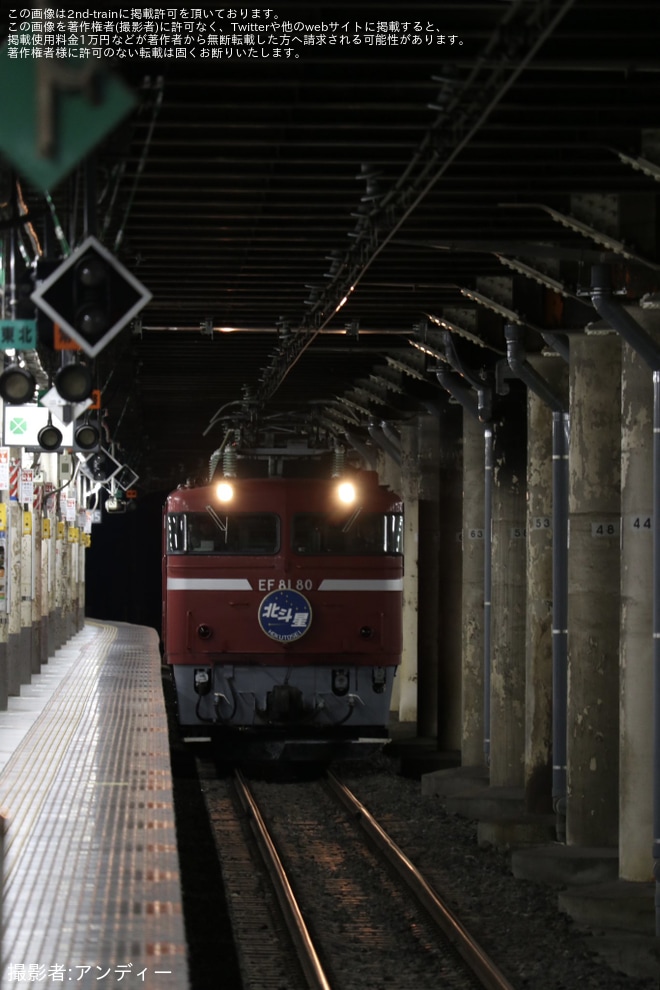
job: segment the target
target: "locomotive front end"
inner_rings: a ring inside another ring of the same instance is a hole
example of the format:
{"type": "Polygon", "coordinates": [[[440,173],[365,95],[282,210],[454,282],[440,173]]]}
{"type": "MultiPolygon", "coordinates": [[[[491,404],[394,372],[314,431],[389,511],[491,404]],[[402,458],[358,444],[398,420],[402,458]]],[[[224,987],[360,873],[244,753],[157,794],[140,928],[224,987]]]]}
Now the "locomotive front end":
{"type": "Polygon", "coordinates": [[[224,737],[231,747],[248,740],[273,755],[316,756],[324,749],[340,756],[375,748],[385,742],[395,673],[401,656],[402,516],[400,501],[377,484],[376,476],[366,472],[353,481],[278,478],[242,479],[197,489],[181,489],[171,495],[166,506],[164,541],[164,636],[167,663],[172,666],[177,696],[179,720],[186,738],[224,737]]]}

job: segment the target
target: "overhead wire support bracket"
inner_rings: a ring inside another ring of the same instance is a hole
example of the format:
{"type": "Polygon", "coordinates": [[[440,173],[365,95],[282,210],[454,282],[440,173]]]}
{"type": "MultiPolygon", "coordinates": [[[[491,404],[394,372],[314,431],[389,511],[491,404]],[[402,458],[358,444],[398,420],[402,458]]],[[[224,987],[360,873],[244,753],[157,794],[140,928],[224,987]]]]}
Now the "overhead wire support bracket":
{"type": "Polygon", "coordinates": [[[340,296],[333,280],[302,319],[292,341],[283,352],[284,361],[281,369],[266,371],[257,390],[257,403],[261,408],[275,392],[301,356],[340,310],[372,264],[408,218],[424,199],[487,119],[577,0],[542,0],[532,5],[524,0],[512,0],[499,24],[485,45],[482,54],[465,80],[457,80],[447,108],[443,107],[427,131],[406,169],[390,191],[374,202],[372,211],[364,216],[368,222],[353,233],[355,242],[342,258],[341,267],[346,272],[340,296]],[[438,146],[437,133],[446,122],[449,111],[453,124],[445,139],[438,146]],[[378,214],[378,227],[369,222],[378,214]]]}
{"type": "Polygon", "coordinates": [[[536,208],[544,211],[556,222],[569,229],[599,244],[607,251],[655,270],[660,270],[660,264],[654,262],[638,253],[622,241],[615,239],[572,215],[563,213],[542,203],[500,203],[500,207],[513,208],[536,208]]]}

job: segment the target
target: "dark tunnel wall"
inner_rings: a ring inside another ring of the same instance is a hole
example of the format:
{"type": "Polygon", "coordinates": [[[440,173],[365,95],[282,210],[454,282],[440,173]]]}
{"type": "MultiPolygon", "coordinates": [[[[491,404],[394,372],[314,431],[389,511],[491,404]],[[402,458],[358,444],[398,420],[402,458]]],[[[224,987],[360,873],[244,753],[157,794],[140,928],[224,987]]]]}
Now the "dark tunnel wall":
{"type": "Polygon", "coordinates": [[[136,501],[134,509],[123,514],[112,515],[103,510],[102,523],[93,527],[91,547],[86,551],[86,617],[120,621],[150,626],[161,632],[161,515],[167,492],[149,494],[136,501]]]}

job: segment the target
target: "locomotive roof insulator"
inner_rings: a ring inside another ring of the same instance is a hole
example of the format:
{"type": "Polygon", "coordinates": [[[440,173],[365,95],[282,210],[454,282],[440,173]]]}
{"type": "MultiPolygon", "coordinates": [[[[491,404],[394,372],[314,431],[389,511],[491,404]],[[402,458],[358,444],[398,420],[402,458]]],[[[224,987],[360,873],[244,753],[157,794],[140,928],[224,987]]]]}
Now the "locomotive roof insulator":
{"type": "Polygon", "coordinates": [[[336,446],[333,451],[332,476],[334,478],[339,478],[344,474],[345,456],[345,449],[342,447],[336,446]]]}
{"type": "Polygon", "coordinates": [[[223,452],[223,463],[222,467],[223,471],[223,476],[226,478],[235,478],[237,475],[237,453],[235,445],[227,445],[223,452]]]}

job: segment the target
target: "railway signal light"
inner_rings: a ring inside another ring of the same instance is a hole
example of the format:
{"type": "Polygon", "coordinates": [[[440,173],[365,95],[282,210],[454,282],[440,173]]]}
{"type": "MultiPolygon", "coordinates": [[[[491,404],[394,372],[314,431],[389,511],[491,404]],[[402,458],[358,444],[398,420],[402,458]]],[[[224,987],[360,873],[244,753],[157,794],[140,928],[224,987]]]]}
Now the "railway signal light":
{"type": "Polygon", "coordinates": [[[116,485],[125,493],[127,498],[135,498],[137,494],[134,488],[135,483],[139,480],[139,475],[128,465],[124,464],[121,468],[115,475],[113,479],[116,485]]]}
{"type": "Polygon", "coordinates": [[[82,451],[90,451],[99,447],[101,439],[100,429],[94,423],[90,422],[88,417],[86,416],[81,424],[75,427],[74,432],[74,441],[76,448],[82,451]]]}
{"type": "Polygon", "coordinates": [[[62,431],[52,423],[52,415],[49,413],[47,425],[40,429],[38,435],[38,441],[39,445],[43,450],[51,452],[57,450],[62,446],[63,436],[62,431]]]}
{"type": "Polygon", "coordinates": [[[21,405],[30,402],[33,396],[36,384],[34,376],[27,368],[17,364],[11,364],[0,374],[0,397],[8,404],[21,405]]]}
{"type": "Polygon", "coordinates": [[[88,366],[79,362],[74,362],[61,366],[55,377],[55,387],[57,392],[67,403],[79,403],[90,397],[93,383],[91,371],[88,366]]]}
{"type": "Polygon", "coordinates": [[[32,301],[90,356],[94,358],[151,299],[151,294],[95,237],[89,237],[43,281],[31,295],[32,301]]]}
{"type": "Polygon", "coordinates": [[[95,482],[99,482],[103,484],[111,481],[123,466],[119,463],[110,451],[101,446],[96,452],[90,454],[85,458],[80,452],[81,464],[81,468],[84,474],[89,477],[95,482]]]}
{"type": "Polygon", "coordinates": [[[74,295],[74,326],[87,340],[95,342],[103,337],[110,325],[110,300],[109,296],[110,270],[108,265],[96,254],[88,250],[74,267],[73,291],[74,295]]]}

